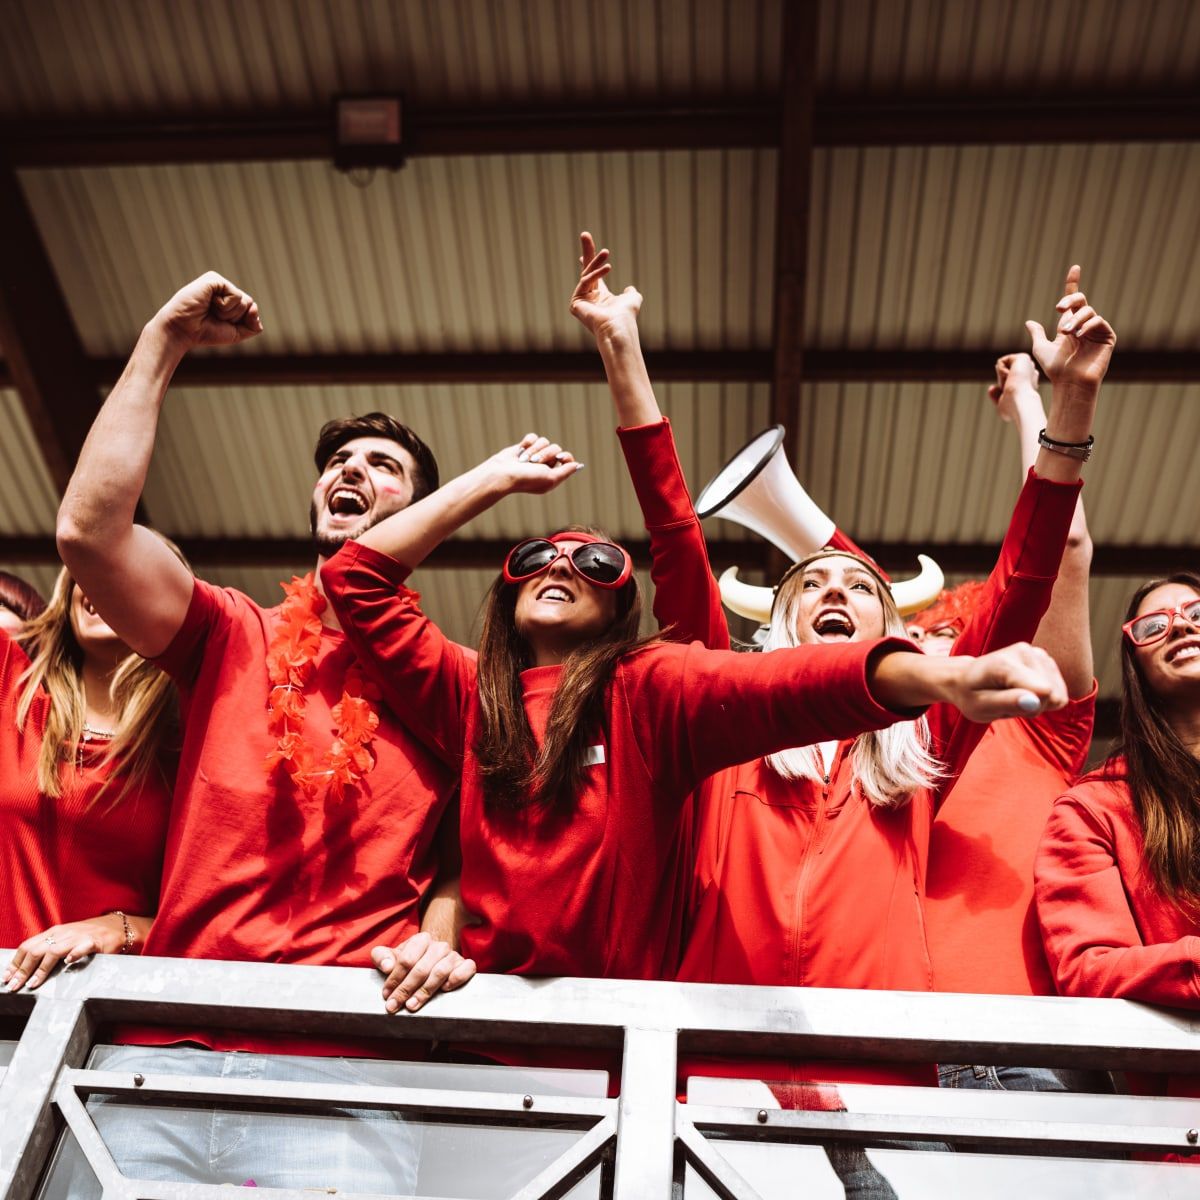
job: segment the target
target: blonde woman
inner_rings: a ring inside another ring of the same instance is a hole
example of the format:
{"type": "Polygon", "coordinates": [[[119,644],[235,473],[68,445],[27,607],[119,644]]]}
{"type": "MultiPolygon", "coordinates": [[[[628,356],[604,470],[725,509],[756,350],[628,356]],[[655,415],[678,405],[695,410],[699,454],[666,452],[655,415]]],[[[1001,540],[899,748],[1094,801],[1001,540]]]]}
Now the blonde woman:
{"type": "Polygon", "coordinates": [[[174,721],[174,692],[169,679],[154,665],[129,651],[63,569],[46,610],[25,624],[18,640],[0,629],[0,854],[0,876],[10,881],[0,915],[0,946],[18,946],[0,981],[11,991],[39,986],[61,959],[69,963],[90,954],[139,952],[156,908],[172,783],[165,761],[174,721]]]}

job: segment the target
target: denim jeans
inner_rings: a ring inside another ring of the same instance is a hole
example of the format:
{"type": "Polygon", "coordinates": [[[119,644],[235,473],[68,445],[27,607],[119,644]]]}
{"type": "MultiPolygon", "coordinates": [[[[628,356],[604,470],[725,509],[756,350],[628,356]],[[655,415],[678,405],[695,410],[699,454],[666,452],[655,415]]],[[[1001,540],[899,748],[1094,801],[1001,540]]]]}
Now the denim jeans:
{"type": "Polygon", "coordinates": [[[1106,1072],[1094,1070],[947,1064],[938,1067],[939,1087],[992,1091],[1060,1092],[1111,1094],[1114,1090],[1111,1079],[1106,1072]]]}
{"type": "MultiPolygon", "coordinates": [[[[269,1187],[405,1194],[415,1192],[422,1130],[397,1114],[379,1110],[329,1108],[318,1114],[237,1110],[198,1103],[189,1109],[126,1102],[99,1094],[88,1101],[87,1109],[121,1173],[139,1179],[269,1187]]],[[[98,1047],[90,1065],[98,1069],[154,1075],[172,1074],[231,1080],[274,1080],[328,1084],[390,1085],[403,1065],[385,1061],[215,1052],[191,1047],[98,1047]]],[[[75,1140],[68,1138],[41,1194],[48,1200],[91,1200],[100,1196],[100,1189],[75,1140]]]]}

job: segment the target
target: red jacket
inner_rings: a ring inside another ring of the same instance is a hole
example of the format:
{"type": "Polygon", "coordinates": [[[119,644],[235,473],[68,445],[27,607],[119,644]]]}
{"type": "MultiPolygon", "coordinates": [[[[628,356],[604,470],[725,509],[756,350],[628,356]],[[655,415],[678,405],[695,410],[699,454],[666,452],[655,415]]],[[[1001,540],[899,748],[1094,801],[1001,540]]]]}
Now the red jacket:
{"type": "MultiPolygon", "coordinates": [[[[923,907],[931,827],[936,806],[949,791],[986,728],[939,704],[928,712],[934,754],[946,765],[947,779],[937,790],[919,792],[899,808],[881,809],[869,804],[854,785],[847,744],[840,745],[826,785],[783,780],[758,757],[722,774],[706,787],[698,824],[694,916],[679,978],[688,981],[923,990],[932,989],[932,971],[926,942],[923,907]]],[[[961,654],[980,654],[1032,637],[1047,607],[1078,494],[1078,485],[1064,487],[1031,474],[1019,498],[985,601],[957,644],[961,654]]],[[[762,1076],[780,1079],[924,1081],[929,1073],[782,1062],[757,1065],[762,1076]]],[[[746,1073],[745,1066],[695,1065],[694,1073],[746,1073]]]]}
{"type": "MultiPolygon", "coordinates": [[[[1162,894],[1144,863],[1142,830],[1124,774],[1121,761],[1090,775],[1057,799],[1035,859],[1035,884],[1037,911],[1047,957],[1061,995],[1123,998],[1193,1010],[1200,1009],[1200,919],[1186,914],[1162,894]]],[[[1129,1075],[1134,1090],[1149,1094],[1200,1096],[1200,1076],[1129,1075]]]]}
{"type": "MultiPolygon", "coordinates": [[[[481,720],[474,659],[444,637],[419,609],[417,595],[403,586],[408,569],[387,556],[350,542],[324,567],[323,582],[354,648],[418,738],[461,764],[462,895],[466,906],[481,922],[463,930],[463,948],[484,971],[526,974],[656,978],[667,977],[676,958],[669,900],[681,863],[680,814],[689,793],[701,779],[746,755],[886,726],[898,717],[874,702],[865,683],[866,660],[879,643],[797,648],[763,657],[661,642],[620,660],[608,688],[603,728],[597,732],[594,775],[568,811],[498,811],[485,803],[474,746],[481,720]]],[[[523,672],[525,707],[535,738],[540,740],[561,667],[542,667],[523,672]]],[[[886,645],[911,649],[895,638],[886,645]]]]}

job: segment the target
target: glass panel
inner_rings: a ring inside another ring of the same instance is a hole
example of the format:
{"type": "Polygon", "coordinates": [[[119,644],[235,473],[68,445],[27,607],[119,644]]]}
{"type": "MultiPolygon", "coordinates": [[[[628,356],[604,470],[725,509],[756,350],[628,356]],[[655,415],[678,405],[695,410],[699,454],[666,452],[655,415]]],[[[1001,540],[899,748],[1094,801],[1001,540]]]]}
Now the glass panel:
{"type": "MultiPolygon", "coordinates": [[[[508,1197],[567,1151],[585,1134],[581,1128],[503,1128],[482,1117],[478,1125],[460,1117],[448,1123],[378,1111],[281,1109],[263,1101],[251,1105],[167,1104],[96,1096],[87,1106],[116,1164],[127,1177],[266,1187],[318,1188],[406,1195],[412,1193],[453,1195],[468,1200],[508,1197]]],[[[223,1054],[187,1048],[96,1047],[89,1067],[150,1075],[185,1074],[209,1079],[379,1086],[551,1096],[605,1097],[608,1077],[604,1072],[244,1054],[223,1054]]],[[[97,1195],[70,1178],[82,1157],[72,1140],[40,1196],[46,1200],[97,1195]]],[[[598,1171],[567,1193],[578,1200],[599,1196],[598,1171]]]]}
{"type": "MultiPolygon", "coordinates": [[[[795,1200],[801,1193],[808,1200],[866,1200],[926,1200],[930,1197],[970,1196],[974,1200],[1012,1200],[1012,1196],[1053,1196],[1057,1200],[1194,1200],[1200,1178],[1192,1165],[1101,1160],[1048,1158],[874,1149],[854,1157],[831,1160],[820,1147],[721,1142],[712,1145],[765,1200],[795,1200]]],[[[708,1200],[716,1195],[689,1166],[685,1179],[685,1200],[708,1200]]]]}

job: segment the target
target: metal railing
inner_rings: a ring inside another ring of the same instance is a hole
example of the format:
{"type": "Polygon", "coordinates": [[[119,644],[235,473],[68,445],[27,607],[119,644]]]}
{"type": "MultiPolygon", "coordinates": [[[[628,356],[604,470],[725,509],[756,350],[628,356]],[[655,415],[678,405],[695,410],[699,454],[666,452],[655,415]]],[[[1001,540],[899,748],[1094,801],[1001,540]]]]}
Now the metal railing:
{"type": "MultiPolygon", "coordinates": [[[[0,1190],[14,1200],[32,1200],[61,1130],[71,1130],[108,1198],[227,1196],[212,1185],[131,1181],[117,1170],[83,1103],[97,1092],[147,1103],[219,1103],[312,1109],[316,1105],[390,1110],[436,1121],[576,1129],[580,1134],[566,1152],[515,1193],[522,1200],[561,1196],[589,1173],[598,1172],[598,1193],[622,1200],[663,1200],[683,1193],[685,1174],[727,1200],[757,1195],[722,1151],[723,1142],[892,1145],[907,1140],[1029,1155],[1196,1153],[1200,1102],[1097,1097],[1070,1110],[1070,1119],[1047,1120],[1044,1097],[1010,1101],[1004,1109],[979,1094],[969,1103],[933,1089],[879,1088],[877,1102],[837,1111],[676,1102],[679,1054],[788,1056],[872,1062],[1024,1064],[1200,1074],[1200,1022],[1180,1013],[1119,1001],[952,995],[482,976],[460,992],[439,996],[417,1015],[383,1013],[377,973],[360,969],[106,957],[53,977],[37,992],[0,996],[0,1021],[22,1026],[0,1086],[0,1190]],[[618,1098],[154,1076],[83,1068],[103,1026],[121,1022],[276,1032],[314,1036],[601,1048],[620,1052],[621,1084],[618,1098]],[[893,1101],[903,1092],[923,1095],[921,1108],[893,1101]]],[[[311,1200],[311,1192],[272,1189],[270,1196],[311,1200]]]]}

